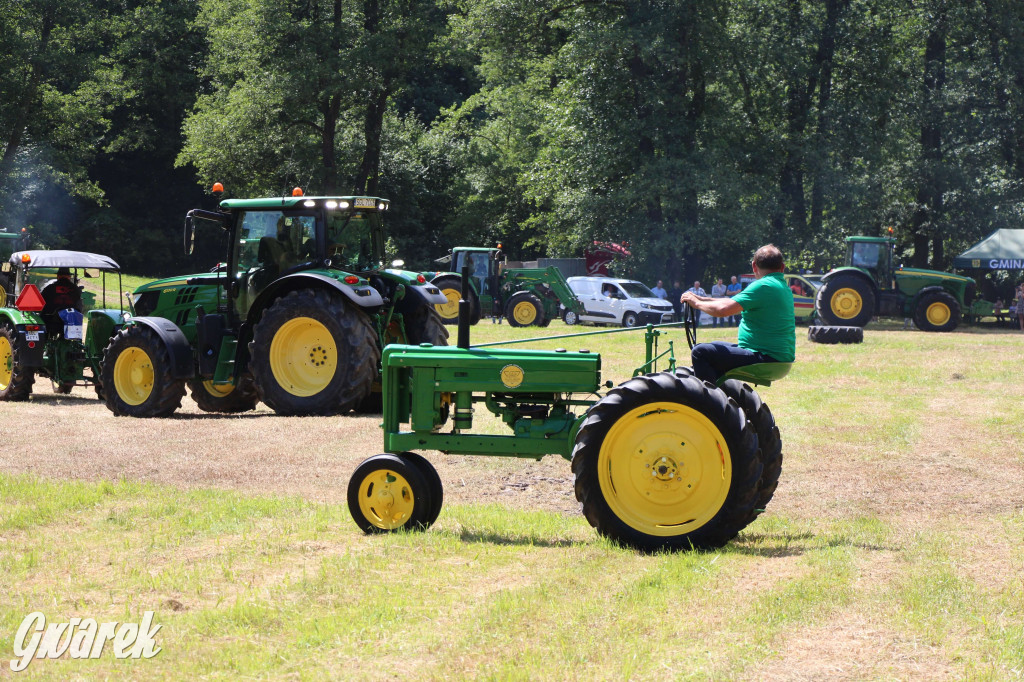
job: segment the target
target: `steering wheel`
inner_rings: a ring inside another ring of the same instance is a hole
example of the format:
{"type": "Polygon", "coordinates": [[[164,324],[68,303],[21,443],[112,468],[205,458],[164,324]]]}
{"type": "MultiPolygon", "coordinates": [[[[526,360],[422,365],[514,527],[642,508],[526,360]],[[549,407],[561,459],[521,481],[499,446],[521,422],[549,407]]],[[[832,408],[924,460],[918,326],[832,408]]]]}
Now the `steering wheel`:
{"type": "Polygon", "coordinates": [[[684,319],[686,335],[689,348],[692,350],[697,343],[697,335],[700,322],[700,313],[695,307],[685,304],[684,319]]]}
{"type": "Polygon", "coordinates": [[[338,257],[342,256],[346,248],[346,245],[341,243],[330,243],[327,247],[326,252],[329,257],[338,257]]]}

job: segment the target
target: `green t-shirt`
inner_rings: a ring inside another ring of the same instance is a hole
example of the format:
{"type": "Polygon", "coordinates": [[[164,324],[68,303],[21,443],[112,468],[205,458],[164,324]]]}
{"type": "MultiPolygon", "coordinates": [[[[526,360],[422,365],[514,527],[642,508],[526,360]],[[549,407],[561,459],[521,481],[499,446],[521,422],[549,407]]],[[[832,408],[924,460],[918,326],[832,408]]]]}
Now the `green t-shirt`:
{"type": "Polygon", "coordinates": [[[742,348],[767,354],[779,362],[793,362],[795,358],[795,323],[793,295],[781,273],[770,273],[755,281],[733,298],[743,309],[741,321],[738,332],[738,345],[742,348]]]}

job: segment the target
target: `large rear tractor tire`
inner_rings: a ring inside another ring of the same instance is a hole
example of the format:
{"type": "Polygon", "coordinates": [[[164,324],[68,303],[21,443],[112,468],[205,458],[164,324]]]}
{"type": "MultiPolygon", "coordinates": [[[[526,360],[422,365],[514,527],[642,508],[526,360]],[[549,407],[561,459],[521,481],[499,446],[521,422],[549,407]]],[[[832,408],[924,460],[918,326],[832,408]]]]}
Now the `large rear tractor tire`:
{"type": "Polygon", "coordinates": [[[402,529],[413,530],[424,530],[429,524],[427,520],[433,512],[433,503],[430,492],[431,487],[418,466],[407,457],[388,454],[380,454],[364,460],[354,471],[348,485],[347,498],[349,509],[355,523],[367,534],[390,532],[402,529]]]}
{"type": "Polygon", "coordinates": [[[850,344],[859,343],[863,342],[864,330],[860,327],[832,326],[810,326],[808,329],[808,337],[809,341],[822,344],[850,344]]]}
{"type": "Polygon", "coordinates": [[[404,323],[407,336],[407,343],[414,345],[419,345],[423,343],[429,343],[436,346],[448,346],[449,331],[444,325],[439,315],[430,306],[423,306],[405,315],[404,323]]]}
{"type": "Polygon", "coordinates": [[[545,320],[542,302],[535,294],[525,291],[520,291],[510,297],[505,307],[505,315],[511,327],[543,326],[545,320]]]}
{"type": "Polygon", "coordinates": [[[764,511],[774,494],[781,476],[783,457],[781,436],[771,412],[767,405],[761,401],[760,396],[748,385],[736,380],[728,380],[722,384],[721,389],[743,409],[748,421],[753,427],[757,437],[763,468],[758,484],[758,491],[754,511],[755,517],[764,511]]]}
{"type": "Polygon", "coordinates": [[[21,342],[14,328],[3,323],[0,327],[0,401],[24,401],[29,399],[34,381],[34,372],[23,367],[19,359],[21,352],[21,342]]]}
{"type": "Polygon", "coordinates": [[[572,460],[576,498],[581,502],[585,518],[601,535],[643,551],[718,548],[736,536],[756,515],[762,464],[755,433],[740,407],[724,393],[691,376],[666,372],[634,378],[615,388],[590,408],[577,435],[572,460]]]}
{"type": "Polygon", "coordinates": [[[154,331],[144,326],[128,326],[113,337],[104,352],[101,374],[105,404],[116,416],[149,417],[167,417],[179,408],[185,392],[185,380],[173,378],[171,372],[172,365],[168,349],[154,331]]]}
{"type": "Polygon", "coordinates": [[[872,287],[864,277],[849,273],[841,273],[830,279],[819,288],[816,298],[815,305],[817,314],[827,325],[864,327],[869,323],[875,312],[875,297],[872,287]]]}
{"type": "Polygon", "coordinates": [[[961,315],[961,308],[955,297],[944,291],[934,291],[924,294],[921,298],[914,313],[914,323],[921,331],[938,332],[944,332],[953,331],[958,325],[961,315]]]}
{"type": "Polygon", "coordinates": [[[377,375],[380,356],[375,333],[368,315],[347,305],[341,298],[326,291],[305,289],[291,292],[273,302],[264,312],[254,328],[253,339],[250,343],[251,368],[260,399],[279,415],[330,415],[350,411],[367,396],[377,375]]]}
{"type": "Polygon", "coordinates": [[[204,380],[196,378],[191,379],[187,383],[191,397],[202,411],[213,413],[239,413],[254,410],[260,399],[251,376],[242,376],[236,384],[224,385],[216,385],[210,380],[204,380]]]}
{"type": "MultiPolygon", "coordinates": [[[[435,304],[434,307],[442,323],[446,325],[454,325],[458,324],[459,302],[461,295],[461,277],[449,276],[436,277],[432,282],[448,300],[446,304],[435,304]]],[[[480,305],[479,298],[471,290],[469,294],[470,314],[470,324],[476,324],[480,318],[480,305]]]]}

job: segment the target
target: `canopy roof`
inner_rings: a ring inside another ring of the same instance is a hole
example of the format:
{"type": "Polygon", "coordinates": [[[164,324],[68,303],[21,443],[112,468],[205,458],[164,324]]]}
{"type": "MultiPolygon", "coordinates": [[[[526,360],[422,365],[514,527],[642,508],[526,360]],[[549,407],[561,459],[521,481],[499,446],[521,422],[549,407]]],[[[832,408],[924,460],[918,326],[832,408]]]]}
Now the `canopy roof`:
{"type": "Polygon", "coordinates": [[[1015,269],[1024,269],[1024,229],[999,229],[989,235],[977,244],[953,259],[953,268],[994,270],[1015,269]]]}
{"type": "Polygon", "coordinates": [[[119,270],[118,264],[112,259],[106,256],[91,253],[65,250],[30,250],[15,252],[9,259],[10,264],[19,268],[22,264],[22,256],[27,253],[30,258],[29,267],[34,269],[39,268],[91,268],[105,270],[119,270]]]}

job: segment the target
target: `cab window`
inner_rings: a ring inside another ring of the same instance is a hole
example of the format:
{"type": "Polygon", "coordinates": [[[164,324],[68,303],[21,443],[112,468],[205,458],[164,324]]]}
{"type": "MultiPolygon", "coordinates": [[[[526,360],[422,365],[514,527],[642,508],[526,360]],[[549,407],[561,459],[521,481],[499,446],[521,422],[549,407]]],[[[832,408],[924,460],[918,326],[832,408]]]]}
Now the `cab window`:
{"type": "Polygon", "coordinates": [[[286,214],[280,211],[253,211],[243,213],[240,217],[241,225],[239,231],[237,259],[239,272],[247,272],[253,269],[275,268],[279,271],[298,264],[315,255],[315,216],[286,214]]]}

